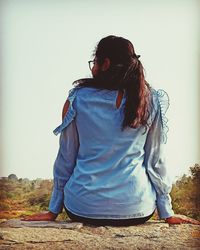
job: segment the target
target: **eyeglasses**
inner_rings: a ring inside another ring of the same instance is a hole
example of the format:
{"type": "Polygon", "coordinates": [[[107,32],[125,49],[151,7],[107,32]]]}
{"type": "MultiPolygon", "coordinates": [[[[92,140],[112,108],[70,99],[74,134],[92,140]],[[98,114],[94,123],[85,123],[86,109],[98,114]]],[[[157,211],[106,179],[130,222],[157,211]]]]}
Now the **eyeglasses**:
{"type": "Polygon", "coordinates": [[[90,70],[92,70],[93,66],[94,66],[95,60],[92,60],[88,61],[88,62],[90,70]]]}

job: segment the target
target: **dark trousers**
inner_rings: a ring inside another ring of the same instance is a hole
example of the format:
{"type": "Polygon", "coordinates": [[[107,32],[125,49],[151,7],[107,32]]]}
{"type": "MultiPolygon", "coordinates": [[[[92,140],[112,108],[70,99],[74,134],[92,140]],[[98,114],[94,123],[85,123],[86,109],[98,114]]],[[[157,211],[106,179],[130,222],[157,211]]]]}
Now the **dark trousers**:
{"type": "Polygon", "coordinates": [[[83,217],[76,215],[72,213],[65,207],[65,210],[68,216],[72,221],[77,222],[82,222],[82,223],[94,225],[99,226],[103,226],[107,225],[114,226],[129,226],[134,225],[143,224],[147,221],[153,216],[154,212],[151,214],[145,217],[140,218],[122,219],[96,219],[83,217]]]}

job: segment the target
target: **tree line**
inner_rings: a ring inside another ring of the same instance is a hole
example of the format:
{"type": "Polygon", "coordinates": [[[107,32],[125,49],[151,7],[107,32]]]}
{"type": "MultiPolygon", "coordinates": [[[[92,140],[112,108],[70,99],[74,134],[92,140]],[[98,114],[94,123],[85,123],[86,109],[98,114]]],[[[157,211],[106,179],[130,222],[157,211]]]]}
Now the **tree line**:
{"type": "MultiPolygon", "coordinates": [[[[49,202],[51,193],[53,186],[53,180],[44,180],[39,178],[35,180],[30,180],[27,178],[17,178],[16,174],[12,174],[7,177],[0,177],[0,218],[8,218],[19,217],[48,209],[49,202]]],[[[183,214],[190,217],[195,219],[200,220],[200,213],[199,215],[200,207],[200,164],[196,164],[190,168],[190,173],[187,177],[186,173],[182,176],[173,184],[171,193],[173,209],[176,214],[183,214]]]]}

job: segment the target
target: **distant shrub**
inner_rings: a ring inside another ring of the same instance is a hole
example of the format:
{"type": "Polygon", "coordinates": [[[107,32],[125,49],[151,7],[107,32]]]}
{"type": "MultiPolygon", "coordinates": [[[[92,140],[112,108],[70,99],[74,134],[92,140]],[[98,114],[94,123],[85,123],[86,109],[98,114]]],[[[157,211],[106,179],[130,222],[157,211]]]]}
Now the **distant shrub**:
{"type": "Polygon", "coordinates": [[[9,180],[14,180],[15,181],[16,180],[17,182],[18,179],[16,175],[14,174],[10,174],[8,177],[9,180]]]}
{"type": "MultiPolygon", "coordinates": [[[[39,183],[39,187],[34,190],[34,191],[30,193],[27,200],[29,205],[34,206],[38,206],[42,209],[48,209],[49,202],[52,188],[52,181],[46,180],[44,180],[39,183]]],[[[36,185],[35,183],[34,185],[36,185]]],[[[33,183],[32,184],[33,186],[33,183]]]]}
{"type": "Polygon", "coordinates": [[[10,206],[7,204],[3,202],[0,202],[0,211],[6,211],[10,209],[10,206]]]}
{"type": "Polygon", "coordinates": [[[3,190],[1,191],[0,192],[0,200],[8,199],[13,197],[13,194],[9,192],[7,192],[3,190]]]}
{"type": "Polygon", "coordinates": [[[48,194],[46,194],[34,195],[36,194],[32,195],[28,198],[28,203],[32,206],[38,205],[43,209],[47,209],[48,207],[49,202],[50,198],[50,195],[48,194]]]}

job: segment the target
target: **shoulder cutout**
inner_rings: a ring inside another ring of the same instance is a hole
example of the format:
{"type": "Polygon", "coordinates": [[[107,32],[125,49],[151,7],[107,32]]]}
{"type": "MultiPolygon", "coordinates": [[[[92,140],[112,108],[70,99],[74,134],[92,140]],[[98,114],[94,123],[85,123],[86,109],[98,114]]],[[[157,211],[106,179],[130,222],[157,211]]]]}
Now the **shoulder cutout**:
{"type": "Polygon", "coordinates": [[[123,90],[119,90],[118,93],[116,100],[116,108],[118,109],[120,106],[123,98],[124,92],[123,90]]]}
{"type": "Polygon", "coordinates": [[[67,99],[63,107],[62,114],[62,120],[63,120],[68,111],[70,103],[71,102],[67,99]]]}
{"type": "Polygon", "coordinates": [[[60,133],[72,122],[76,115],[76,111],[73,106],[74,99],[76,98],[76,95],[78,88],[74,88],[70,90],[69,93],[68,97],[64,105],[62,113],[62,122],[56,129],[55,128],[53,132],[56,136],[57,135],[60,133]]]}

